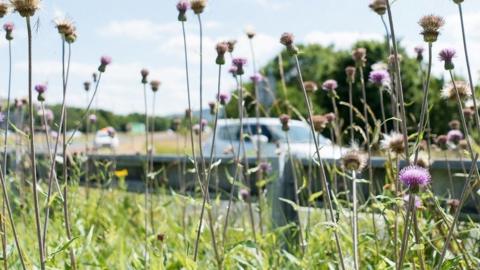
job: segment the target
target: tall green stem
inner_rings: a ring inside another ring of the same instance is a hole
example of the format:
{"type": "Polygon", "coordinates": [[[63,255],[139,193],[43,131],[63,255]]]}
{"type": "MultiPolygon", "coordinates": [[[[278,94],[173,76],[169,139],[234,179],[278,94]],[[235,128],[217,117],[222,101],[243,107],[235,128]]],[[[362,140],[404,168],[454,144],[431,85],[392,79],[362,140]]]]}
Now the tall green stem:
{"type": "Polygon", "coordinates": [[[145,169],[144,173],[145,181],[144,186],[145,184],[144,197],[144,209],[145,213],[144,220],[144,228],[145,232],[144,241],[144,253],[145,269],[148,269],[149,251],[148,237],[149,233],[148,222],[148,206],[149,184],[149,176],[150,172],[149,163],[149,124],[148,111],[147,94],[147,90],[145,82],[143,85],[144,95],[145,119],[145,169]]]}

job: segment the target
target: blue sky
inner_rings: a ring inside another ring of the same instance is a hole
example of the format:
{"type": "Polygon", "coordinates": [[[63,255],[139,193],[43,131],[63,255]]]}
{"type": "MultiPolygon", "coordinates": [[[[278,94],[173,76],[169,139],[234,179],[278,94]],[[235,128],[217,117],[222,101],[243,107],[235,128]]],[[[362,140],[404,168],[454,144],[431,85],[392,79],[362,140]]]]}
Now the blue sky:
{"type": "MultiPolygon", "coordinates": [[[[73,53],[68,101],[69,105],[82,106],[86,103],[82,83],[90,78],[92,72],[96,70],[100,55],[110,55],[114,61],[103,78],[98,98],[98,106],[120,113],[143,112],[143,93],[141,88],[139,70],[144,67],[151,70],[150,78],[162,81],[157,101],[159,116],[184,111],[187,105],[183,59],[183,45],[181,37],[181,25],[177,20],[176,1],[164,0],[139,0],[133,1],[111,0],[87,0],[77,1],[51,0],[42,2],[42,7],[33,20],[39,22],[38,29],[34,34],[34,82],[48,82],[47,102],[58,103],[61,99],[61,81],[60,72],[61,42],[53,23],[54,18],[66,16],[74,21],[78,29],[79,39],[72,47],[73,53]]],[[[243,31],[248,27],[254,28],[257,33],[254,43],[257,62],[260,67],[280,51],[279,36],[284,32],[294,32],[297,42],[331,44],[339,48],[347,48],[358,39],[382,39],[383,29],[379,17],[369,10],[367,0],[210,0],[202,17],[204,22],[205,104],[213,99],[216,88],[215,43],[222,40],[234,38],[239,41],[236,56],[250,57],[247,40],[243,31]]],[[[402,39],[402,43],[411,51],[414,46],[423,44],[417,22],[421,16],[432,13],[444,16],[447,22],[435,50],[446,47],[454,47],[461,53],[458,11],[452,0],[396,0],[393,7],[397,35],[402,39]]],[[[26,33],[25,22],[16,14],[8,14],[1,22],[12,21],[16,24],[13,45],[14,76],[13,94],[16,98],[26,96],[26,33]]],[[[480,2],[476,0],[467,0],[463,4],[473,67],[476,80],[480,69],[480,2]]],[[[190,11],[187,25],[194,106],[198,109],[198,23],[190,11]]],[[[0,96],[6,97],[7,46],[3,38],[0,42],[0,96]]],[[[222,80],[222,88],[226,91],[232,89],[233,81],[226,73],[222,80]]],[[[464,73],[464,59],[461,55],[456,59],[458,72],[464,73]]],[[[435,61],[435,73],[441,74],[442,65],[435,61]]],[[[246,70],[251,71],[251,64],[246,70]]]]}

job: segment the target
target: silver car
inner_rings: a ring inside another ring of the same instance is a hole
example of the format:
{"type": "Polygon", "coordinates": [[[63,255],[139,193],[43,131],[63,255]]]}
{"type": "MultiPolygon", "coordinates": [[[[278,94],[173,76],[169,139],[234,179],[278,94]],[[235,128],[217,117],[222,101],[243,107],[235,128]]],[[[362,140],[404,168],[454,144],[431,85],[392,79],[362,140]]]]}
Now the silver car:
{"type": "MultiPolygon", "coordinates": [[[[255,156],[258,147],[260,147],[262,157],[274,157],[288,153],[287,137],[284,131],[278,118],[260,118],[259,122],[261,133],[257,134],[257,118],[247,118],[243,120],[243,130],[245,141],[245,150],[248,156],[255,156]]],[[[243,156],[243,149],[239,148],[240,130],[240,124],[239,119],[220,119],[217,126],[215,147],[213,152],[216,157],[226,156],[232,156],[232,154],[240,152],[243,156]]],[[[289,123],[288,139],[290,143],[290,148],[292,156],[299,158],[304,158],[315,157],[315,147],[311,133],[311,129],[307,123],[296,120],[290,120],[289,123]]],[[[336,159],[340,158],[344,150],[337,146],[333,145],[331,141],[320,134],[318,136],[321,158],[336,159]]],[[[203,144],[203,150],[204,154],[209,155],[212,148],[212,136],[203,144]]]]}

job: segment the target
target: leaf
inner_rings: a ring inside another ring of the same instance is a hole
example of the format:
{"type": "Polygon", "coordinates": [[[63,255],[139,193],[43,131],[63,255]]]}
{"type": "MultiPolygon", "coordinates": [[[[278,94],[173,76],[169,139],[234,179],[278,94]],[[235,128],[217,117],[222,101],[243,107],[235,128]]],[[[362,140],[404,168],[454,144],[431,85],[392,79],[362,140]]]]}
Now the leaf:
{"type": "Polygon", "coordinates": [[[210,166],[210,170],[212,170],[216,167],[217,167],[221,164],[222,160],[220,159],[218,160],[212,164],[210,166]]]}
{"type": "Polygon", "coordinates": [[[78,237],[75,237],[70,240],[59,246],[55,251],[48,255],[48,260],[50,260],[54,258],[57,254],[62,252],[68,248],[78,237]]]}
{"type": "Polygon", "coordinates": [[[320,192],[316,192],[310,195],[308,200],[309,202],[313,202],[318,198],[323,195],[323,191],[318,191],[320,192]]]}
{"type": "Polygon", "coordinates": [[[282,252],[288,260],[289,261],[292,263],[293,263],[298,266],[302,265],[301,264],[300,260],[290,253],[285,250],[282,250],[282,252]]]}
{"type": "Polygon", "coordinates": [[[279,200],[288,204],[292,206],[292,208],[296,211],[298,211],[299,207],[296,203],[290,200],[283,198],[279,198],[279,200]]]}

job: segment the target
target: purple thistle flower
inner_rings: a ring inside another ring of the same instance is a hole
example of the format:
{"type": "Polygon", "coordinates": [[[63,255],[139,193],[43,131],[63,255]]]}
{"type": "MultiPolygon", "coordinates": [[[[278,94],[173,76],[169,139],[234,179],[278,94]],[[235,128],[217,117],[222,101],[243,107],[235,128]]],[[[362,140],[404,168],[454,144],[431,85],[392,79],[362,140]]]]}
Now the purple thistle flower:
{"type": "Polygon", "coordinates": [[[440,61],[443,61],[445,70],[450,70],[454,69],[454,65],[452,61],[453,59],[456,55],[456,51],[452,48],[445,48],[440,51],[439,56],[440,61]]]}
{"type": "Polygon", "coordinates": [[[460,130],[456,129],[451,129],[447,134],[447,138],[448,142],[450,142],[454,144],[458,144],[458,142],[464,138],[463,134],[460,130]]]}
{"type": "Polygon", "coordinates": [[[54,118],[54,114],[52,110],[48,109],[47,108],[44,113],[47,120],[48,121],[52,121],[54,118]]]}
{"type": "Polygon", "coordinates": [[[290,118],[288,115],[284,114],[282,114],[282,116],[281,114],[279,118],[281,125],[282,123],[282,130],[284,131],[288,131],[289,129],[289,125],[288,125],[290,118]]]}
{"type": "Polygon", "coordinates": [[[233,76],[235,77],[237,73],[238,68],[236,66],[232,65],[229,69],[228,72],[232,74],[232,76],[233,76]]]}
{"type": "Polygon", "coordinates": [[[260,73],[256,73],[250,77],[251,81],[256,84],[257,83],[261,82],[261,80],[262,82],[264,78],[263,77],[260,73]]]}
{"type": "Polygon", "coordinates": [[[272,171],[272,167],[270,163],[265,161],[262,161],[259,165],[259,170],[263,173],[268,174],[272,171]]]}
{"type": "Polygon", "coordinates": [[[13,31],[14,27],[14,24],[12,22],[8,22],[3,25],[3,29],[7,32],[9,32],[13,31]]]}
{"type": "Polygon", "coordinates": [[[184,13],[190,8],[190,5],[189,1],[185,0],[181,0],[177,3],[176,7],[179,12],[184,13]]]}
{"type": "Polygon", "coordinates": [[[89,117],[89,121],[92,123],[96,123],[97,119],[96,115],[94,114],[90,114],[89,117]]]}
{"type": "Polygon", "coordinates": [[[47,85],[43,84],[39,84],[34,87],[35,91],[39,94],[44,94],[42,93],[46,92],[47,88],[47,85]]]}
{"type": "Polygon", "coordinates": [[[413,191],[418,191],[419,186],[420,187],[424,187],[429,184],[431,180],[431,176],[427,169],[421,167],[416,165],[411,165],[402,169],[399,173],[399,179],[403,184],[407,186],[413,191]]]}
{"type": "Polygon", "coordinates": [[[206,119],[202,119],[200,122],[200,126],[202,131],[204,131],[205,127],[208,125],[208,121],[206,119]]]}
{"type": "Polygon", "coordinates": [[[417,61],[419,62],[423,61],[423,56],[424,48],[421,46],[416,46],[414,49],[415,52],[417,56],[417,61]]]}
{"type": "Polygon", "coordinates": [[[369,81],[379,87],[390,83],[390,77],[389,73],[385,70],[373,70],[375,71],[371,71],[369,75],[369,81]]]}
{"type": "MultiPolygon", "coordinates": [[[[419,196],[414,195],[414,205],[416,209],[418,209],[422,207],[422,202],[419,196]]],[[[408,205],[409,200],[410,198],[410,194],[409,196],[408,194],[404,196],[403,199],[406,205],[408,205]]]]}
{"type": "Polygon", "coordinates": [[[106,66],[110,64],[111,64],[112,60],[111,57],[107,56],[102,56],[100,60],[100,65],[98,69],[99,72],[105,72],[106,66]]]}
{"type": "Polygon", "coordinates": [[[239,194],[242,199],[242,200],[247,201],[249,200],[250,194],[248,190],[244,188],[243,188],[239,190],[239,194]]]}
{"type": "Polygon", "coordinates": [[[331,91],[335,91],[338,87],[338,85],[337,81],[333,80],[334,79],[330,79],[326,81],[322,84],[322,89],[329,92],[331,91]]]}
{"type": "Polygon", "coordinates": [[[242,75],[244,74],[244,70],[243,68],[245,64],[246,66],[247,60],[245,58],[237,57],[239,58],[234,58],[232,61],[233,66],[235,66],[237,68],[236,73],[236,75],[242,75]]]}
{"type": "Polygon", "coordinates": [[[221,105],[225,105],[229,102],[230,98],[230,95],[229,94],[225,92],[221,92],[221,94],[220,92],[217,98],[219,101],[221,105]]]}

